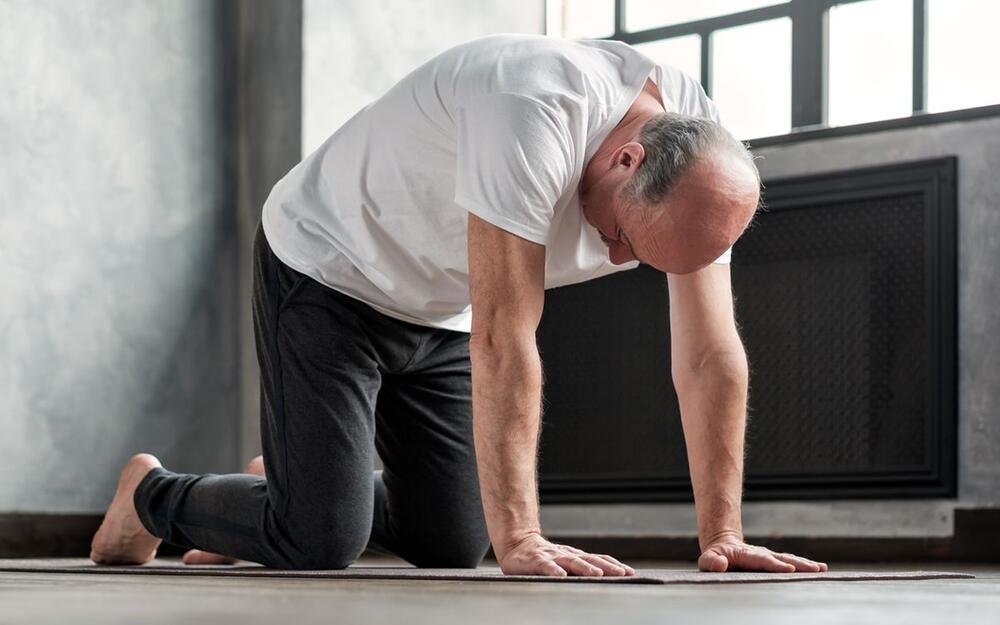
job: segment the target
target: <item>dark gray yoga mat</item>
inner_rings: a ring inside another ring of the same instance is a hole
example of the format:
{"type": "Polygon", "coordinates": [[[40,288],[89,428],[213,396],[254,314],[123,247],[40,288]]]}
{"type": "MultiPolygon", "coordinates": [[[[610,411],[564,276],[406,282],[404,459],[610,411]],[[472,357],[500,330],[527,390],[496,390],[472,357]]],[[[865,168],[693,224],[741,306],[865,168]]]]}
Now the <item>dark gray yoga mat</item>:
{"type": "Polygon", "coordinates": [[[250,563],[243,563],[227,566],[186,566],[178,561],[158,560],[139,566],[98,566],[86,559],[0,559],[0,572],[104,574],[122,574],[259,577],[270,578],[428,580],[451,581],[663,584],[771,583],[780,582],[831,581],[871,581],[975,578],[973,575],[952,572],[914,571],[897,572],[829,571],[825,573],[769,573],[747,572],[705,573],[692,569],[637,569],[636,575],[631,577],[566,577],[562,578],[539,576],[504,575],[495,567],[482,567],[475,569],[421,569],[409,567],[379,566],[352,566],[344,570],[304,571],[270,569],[250,563]]]}

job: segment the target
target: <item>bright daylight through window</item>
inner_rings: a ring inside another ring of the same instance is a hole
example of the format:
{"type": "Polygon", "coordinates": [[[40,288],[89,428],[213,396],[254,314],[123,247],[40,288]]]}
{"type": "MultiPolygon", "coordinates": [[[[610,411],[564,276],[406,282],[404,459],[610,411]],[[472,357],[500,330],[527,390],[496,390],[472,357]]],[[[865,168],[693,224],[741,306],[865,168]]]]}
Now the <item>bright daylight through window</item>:
{"type": "Polygon", "coordinates": [[[1000,2],[981,0],[858,0],[839,2],[831,0],[704,0],[697,2],[653,0],[620,0],[617,17],[615,0],[547,0],[547,34],[572,38],[612,38],[628,42],[657,62],[672,65],[701,83],[719,107],[724,124],[743,140],[787,133],[793,128],[793,107],[798,125],[842,126],[1000,103],[1000,39],[992,31],[1000,19],[1000,2]],[[822,38],[822,45],[802,46],[801,41],[817,42],[822,38]],[[814,37],[794,38],[801,31],[814,37]]]}

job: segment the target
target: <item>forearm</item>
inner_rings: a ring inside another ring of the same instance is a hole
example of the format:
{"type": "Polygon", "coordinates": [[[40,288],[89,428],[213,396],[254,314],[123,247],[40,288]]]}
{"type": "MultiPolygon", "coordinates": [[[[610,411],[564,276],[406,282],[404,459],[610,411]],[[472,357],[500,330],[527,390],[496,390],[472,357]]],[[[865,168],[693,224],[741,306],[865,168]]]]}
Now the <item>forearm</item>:
{"type": "Polygon", "coordinates": [[[540,419],[542,373],[540,359],[532,334],[498,344],[474,336],[470,344],[472,371],[473,424],[480,488],[489,535],[498,558],[520,540],[531,534],[540,534],[539,509],[537,495],[536,458],[540,419]]]}
{"type": "Polygon", "coordinates": [[[744,349],[733,347],[703,360],[699,367],[675,374],[674,379],[678,394],[695,500],[700,544],[703,548],[708,544],[727,538],[742,539],[741,503],[744,462],[744,442],[747,408],[748,369],[744,349]]]}

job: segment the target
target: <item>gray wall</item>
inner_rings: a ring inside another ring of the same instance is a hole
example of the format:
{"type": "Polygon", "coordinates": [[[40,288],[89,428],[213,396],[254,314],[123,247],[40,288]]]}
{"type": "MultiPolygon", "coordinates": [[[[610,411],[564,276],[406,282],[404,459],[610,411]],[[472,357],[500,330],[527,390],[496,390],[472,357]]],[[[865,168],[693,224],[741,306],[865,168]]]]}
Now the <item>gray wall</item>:
{"type": "Polygon", "coordinates": [[[201,0],[160,2],[116,1],[0,0],[0,443],[0,511],[95,512],[105,509],[123,460],[139,450],[155,453],[172,469],[199,472],[236,468],[237,424],[236,242],[228,157],[227,87],[219,5],[201,0]]]}
{"type": "Polygon", "coordinates": [[[289,0],[263,2],[94,0],[79,2],[0,0],[0,278],[4,287],[0,315],[4,351],[0,365],[0,512],[102,512],[124,459],[138,450],[156,453],[170,469],[195,472],[234,470],[258,449],[257,372],[249,318],[250,241],[266,191],[299,158],[303,113],[309,116],[313,136],[324,136],[416,65],[448,46],[495,31],[543,31],[544,3],[471,3],[448,0],[360,3],[310,1],[303,46],[301,1],[289,0]],[[303,49],[313,62],[303,107],[300,86],[303,49]]]}
{"type": "Polygon", "coordinates": [[[237,165],[237,274],[238,326],[240,341],[240,464],[260,453],[259,412],[259,373],[253,336],[251,302],[252,282],[252,241],[259,223],[263,204],[273,185],[299,161],[301,153],[303,20],[301,0],[257,0],[253,2],[230,3],[236,72],[235,121],[237,141],[234,147],[237,165]]]}
{"type": "MultiPolygon", "coordinates": [[[[1000,282],[994,269],[1000,260],[1000,118],[989,118],[762,148],[757,152],[765,158],[758,162],[765,184],[768,179],[956,154],[959,159],[959,329],[959,495],[957,500],[867,501],[749,503],[745,505],[746,532],[753,535],[838,536],[950,536],[955,507],[1000,506],[1000,310],[1000,282]]],[[[545,506],[542,523],[547,531],[563,535],[582,533],[695,535],[693,506],[684,505],[566,506],[545,506]]]]}

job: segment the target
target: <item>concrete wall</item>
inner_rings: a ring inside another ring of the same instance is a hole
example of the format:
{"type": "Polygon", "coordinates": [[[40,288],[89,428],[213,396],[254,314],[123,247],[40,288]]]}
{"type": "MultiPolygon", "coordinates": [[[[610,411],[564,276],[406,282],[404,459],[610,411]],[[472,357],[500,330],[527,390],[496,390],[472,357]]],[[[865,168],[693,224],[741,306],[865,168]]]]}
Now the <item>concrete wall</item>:
{"type": "Polygon", "coordinates": [[[235,235],[226,115],[227,77],[218,3],[199,0],[141,2],[130,0],[0,0],[0,457],[0,511],[100,512],[110,499],[120,466],[130,454],[143,450],[158,454],[171,469],[199,472],[231,470],[237,463],[237,337],[235,329],[235,235]]]}
{"type": "MultiPolygon", "coordinates": [[[[744,504],[747,534],[811,536],[950,536],[955,507],[1000,506],[1000,350],[1000,281],[995,270],[1000,258],[1000,119],[996,117],[761,148],[758,153],[765,158],[758,162],[765,184],[768,179],[957,154],[959,161],[959,239],[958,243],[959,313],[959,499],[955,500],[790,502],[744,504]]],[[[562,535],[578,533],[695,535],[694,507],[688,504],[665,505],[545,506],[542,523],[547,531],[562,535]]]]}
{"type": "Polygon", "coordinates": [[[240,340],[240,464],[260,453],[259,412],[259,372],[253,335],[251,302],[252,288],[252,241],[259,223],[263,204],[273,185],[301,159],[302,90],[302,0],[256,0],[229,4],[237,80],[234,117],[237,140],[235,147],[238,180],[236,198],[238,268],[237,272],[238,324],[240,340]]]}
{"type": "Polygon", "coordinates": [[[0,0],[0,284],[0,328],[4,347],[0,367],[0,512],[100,512],[109,501],[120,464],[139,449],[157,454],[170,469],[197,472],[234,470],[258,449],[257,372],[249,321],[249,244],[266,191],[296,161],[303,134],[317,142],[414,67],[445,47],[495,31],[543,31],[544,3],[459,2],[455,0],[365,3],[309,1],[303,46],[301,2],[290,0],[238,3],[186,0],[150,3],[122,0],[76,2],[0,0]],[[311,69],[300,92],[303,47],[311,69]]]}

